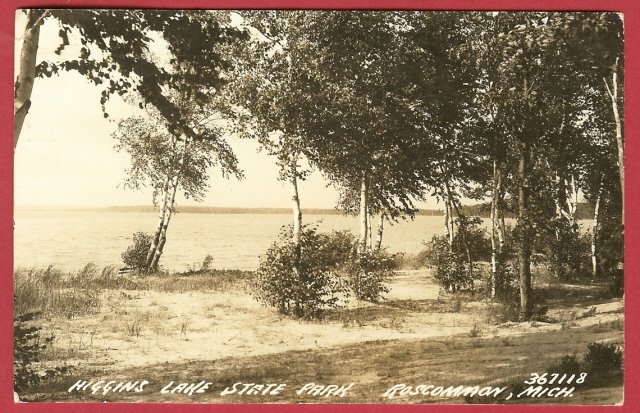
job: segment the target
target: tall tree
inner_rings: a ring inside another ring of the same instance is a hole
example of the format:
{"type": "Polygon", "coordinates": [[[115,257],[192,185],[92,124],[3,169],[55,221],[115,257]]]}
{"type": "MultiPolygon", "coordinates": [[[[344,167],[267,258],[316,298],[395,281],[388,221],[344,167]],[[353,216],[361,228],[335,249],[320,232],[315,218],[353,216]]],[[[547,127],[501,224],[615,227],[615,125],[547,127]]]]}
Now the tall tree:
{"type": "Polygon", "coordinates": [[[303,180],[309,172],[302,167],[308,153],[304,122],[308,117],[305,112],[311,103],[314,96],[313,84],[307,81],[310,60],[306,48],[306,29],[304,16],[307,12],[285,11],[247,11],[242,13],[245,25],[251,28],[253,35],[252,49],[244,51],[245,65],[235,83],[236,95],[249,112],[248,133],[257,136],[262,148],[275,157],[280,171],[279,179],[287,181],[291,187],[292,223],[292,238],[296,246],[300,244],[302,233],[302,213],[299,189],[299,181],[303,180]]]}
{"type": "Polygon", "coordinates": [[[375,12],[343,13],[318,12],[308,24],[309,50],[314,50],[309,82],[323,86],[315,96],[317,110],[312,113],[307,123],[311,160],[343,194],[343,208],[358,212],[360,223],[359,249],[362,253],[367,249],[370,223],[369,216],[379,212],[392,219],[403,214],[411,215],[415,212],[414,201],[424,196],[424,183],[416,171],[420,167],[418,151],[424,146],[409,119],[412,115],[403,94],[407,87],[406,80],[411,65],[400,60],[411,55],[402,37],[408,23],[400,12],[386,13],[375,12]]]}
{"type": "Polygon", "coordinates": [[[474,50],[478,51],[478,62],[484,70],[478,90],[482,92],[479,108],[492,108],[492,112],[484,117],[490,122],[492,133],[499,135],[499,145],[504,148],[504,155],[493,159],[503,161],[503,174],[494,174],[496,180],[500,177],[507,193],[512,199],[517,218],[517,255],[519,269],[521,318],[528,319],[532,313],[530,257],[533,239],[555,213],[575,222],[575,195],[581,172],[580,160],[586,144],[576,139],[581,136],[586,139],[583,126],[585,114],[590,112],[584,96],[588,94],[589,84],[583,60],[574,57],[572,48],[583,43],[585,33],[577,34],[571,27],[587,24],[588,20],[570,13],[493,13],[472,15],[474,31],[469,37],[475,44],[474,50]],[[552,192],[552,197],[540,196],[552,192]],[[574,200],[568,199],[570,191],[574,200]]]}
{"type": "Polygon", "coordinates": [[[209,170],[213,167],[219,167],[223,177],[234,176],[241,179],[242,174],[238,167],[237,160],[229,145],[219,138],[222,131],[216,126],[207,123],[208,114],[191,107],[191,125],[199,131],[201,139],[183,138],[170,132],[160,115],[156,112],[152,112],[146,117],[133,117],[121,121],[113,136],[116,141],[116,150],[128,152],[131,159],[131,167],[127,170],[126,187],[137,190],[147,187],[152,189],[153,201],[159,208],[158,221],[146,259],[146,267],[142,270],[153,271],[157,269],[167,238],[167,232],[172,215],[176,212],[176,195],[180,189],[185,198],[201,201],[209,188],[209,170]]]}
{"type": "Polygon", "coordinates": [[[235,155],[224,137],[224,123],[219,122],[224,113],[230,113],[228,102],[224,100],[223,88],[232,69],[230,48],[227,42],[205,42],[198,34],[219,23],[220,15],[196,13],[187,25],[181,27],[179,33],[164,33],[165,38],[171,39],[173,35],[183,40],[193,35],[198,38],[179,49],[173,48],[171,40],[167,40],[168,49],[157,53],[168,57],[168,63],[163,68],[172,76],[171,88],[167,87],[163,91],[165,98],[178,112],[177,116],[192,133],[186,134],[183,128],[179,129],[160,111],[152,107],[147,107],[148,119],[134,118],[123,121],[114,136],[119,141],[115,149],[126,150],[132,157],[132,167],[129,171],[128,185],[136,189],[149,182],[154,191],[154,204],[160,199],[158,224],[146,260],[146,271],[156,270],[166,242],[169,223],[175,209],[175,197],[180,187],[186,197],[201,200],[208,187],[208,169],[217,165],[225,177],[231,175],[242,178],[235,155]],[[194,65],[192,55],[212,54],[218,57],[218,61],[214,61],[204,68],[194,65]],[[218,80],[213,83],[204,83],[200,81],[201,71],[218,80]]]}
{"type": "Polygon", "coordinates": [[[30,9],[25,11],[27,16],[14,95],[14,150],[17,145],[25,118],[31,104],[31,96],[35,78],[39,76],[51,76],[64,71],[76,71],[102,89],[100,101],[107,118],[105,104],[112,95],[134,92],[144,103],[152,105],[166,121],[172,132],[189,137],[196,137],[196,133],[181,115],[179,108],[162,92],[174,88],[180,79],[152,58],[153,33],[161,33],[175,59],[190,62],[192,66],[202,69],[191,74],[190,81],[202,85],[202,90],[192,96],[195,101],[206,100],[209,91],[218,89],[226,80],[220,77],[221,70],[229,66],[230,62],[223,57],[220,46],[246,37],[246,33],[228,24],[228,12],[136,10],[76,9],[30,9]],[[39,31],[42,24],[49,21],[59,26],[60,45],[55,53],[60,53],[69,45],[74,33],[80,38],[80,55],[60,63],[45,61],[38,64],[39,31]]]}

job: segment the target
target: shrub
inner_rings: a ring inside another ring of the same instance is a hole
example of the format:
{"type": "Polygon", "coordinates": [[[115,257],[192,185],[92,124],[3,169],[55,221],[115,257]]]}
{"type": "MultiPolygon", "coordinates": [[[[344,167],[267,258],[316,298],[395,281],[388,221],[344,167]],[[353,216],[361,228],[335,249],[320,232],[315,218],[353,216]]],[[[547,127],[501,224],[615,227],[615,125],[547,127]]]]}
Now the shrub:
{"type": "Polygon", "coordinates": [[[209,254],[207,254],[203,261],[201,265],[201,271],[206,271],[210,270],[213,263],[213,256],[209,254]]]}
{"type": "Polygon", "coordinates": [[[357,240],[351,232],[347,231],[334,231],[327,233],[320,233],[321,241],[327,261],[334,263],[338,266],[340,266],[352,260],[357,248],[357,240]]]}
{"type": "Polygon", "coordinates": [[[495,297],[497,301],[504,303],[519,303],[520,299],[519,280],[517,272],[512,262],[505,262],[500,258],[498,259],[497,272],[495,282],[495,287],[496,293],[495,297]]]}
{"type": "MultiPolygon", "coordinates": [[[[482,227],[482,220],[478,217],[465,217],[465,224],[466,238],[469,249],[474,261],[490,261],[491,257],[491,239],[486,229],[482,227]]],[[[465,252],[465,246],[463,240],[462,232],[459,230],[454,234],[453,249],[461,252],[465,252]]],[[[460,223],[460,218],[458,218],[456,222],[460,223]]]]}
{"type": "Polygon", "coordinates": [[[380,299],[382,294],[389,291],[385,284],[389,279],[395,275],[393,270],[395,267],[395,255],[389,254],[386,250],[382,249],[381,250],[369,251],[352,256],[350,260],[346,262],[344,270],[348,276],[348,284],[354,294],[358,299],[372,302],[376,302],[380,299]]]}
{"type": "MultiPolygon", "coordinates": [[[[429,258],[430,257],[428,248],[425,248],[420,251],[414,256],[405,256],[402,254],[396,254],[396,268],[400,268],[419,269],[425,267],[427,267],[431,265],[429,258]]],[[[426,242],[424,245],[428,245],[426,242]]]]}
{"type": "Polygon", "coordinates": [[[434,236],[428,246],[428,253],[429,261],[435,268],[435,272],[434,277],[444,290],[452,292],[456,292],[473,286],[473,281],[466,266],[466,257],[450,248],[449,244],[444,236],[434,236]]]}
{"type": "Polygon", "coordinates": [[[551,374],[555,373],[560,374],[565,374],[569,375],[573,374],[577,374],[581,372],[582,367],[580,363],[577,359],[575,355],[563,355],[560,359],[556,364],[552,365],[547,369],[547,373],[551,374]]]}
{"type": "Polygon", "coordinates": [[[550,221],[549,225],[545,226],[545,230],[541,232],[540,236],[537,240],[537,250],[546,256],[545,264],[551,274],[558,278],[559,280],[564,281],[578,278],[582,274],[589,274],[590,252],[590,244],[589,237],[585,235],[581,235],[577,222],[572,225],[564,218],[557,218],[550,221]]]}
{"type": "Polygon", "coordinates": [[[594,342],[588,345],[588,353],[586,354],[584,359],[585,367],[590,376],[601,377],[605,377],[613,373],[619,372],[622,368],[622,351],[614,344],[610,344],[594,342]]]}
{"type": "Polygon", "coordinates": [[[14,316],[14,358],[13,362],[14,370],[14,391],[20,393],[28,388],[45,380],[49,380],[55,377],[69,372],[69,367],[44,368],[40,364],[41,354],[54,340],[54,336],[44,337],[41,334],[41,328],[31,322],[40,314],[38,313],[27,313],[14,316]]]}
{"type": "MultiPolygon", "coordinates": [[[[623,239],[622,228],[619,223],[620,217],[615,214],[606,220],[601,220],[601,226],[598,232],[598,252],[599,274],[609,280],[610,292],[615,296],[622,296],[624,292],[624,278],[623,263],[624,259],[623,248],[623,239]]],[[[605,211],[601,216],[607,216],[605,211]]]]}
{"type": "Polygon", "coordinates": [[[133,244],[128,247],[121,255],[123,262],[128,266],[134,269],[142,269],[146,268],[146,258],[152,243],[152,235],[142,232],[137,232],[133,234],[133,244]]]}
{"type": "Polygon", "coordinates": [[[297,247],[291,238],[291,227],[284,227],[279,236],[279,240],[270,247],[260,261],[257,273],[257,283],[254,295],[263,304],[275,307],[280,313],[306,319],[321,318],[323,309],[330,308],[336,308],[340,305],[338,294],[347,292],[346,287],[338,275],[337,270],[341,264],[337,257],[342,256],[332,249],[332,243],[327,242],[328,237],[318,233],[315,227],[304,226],[302,232],[300,243],[297,247]]]}

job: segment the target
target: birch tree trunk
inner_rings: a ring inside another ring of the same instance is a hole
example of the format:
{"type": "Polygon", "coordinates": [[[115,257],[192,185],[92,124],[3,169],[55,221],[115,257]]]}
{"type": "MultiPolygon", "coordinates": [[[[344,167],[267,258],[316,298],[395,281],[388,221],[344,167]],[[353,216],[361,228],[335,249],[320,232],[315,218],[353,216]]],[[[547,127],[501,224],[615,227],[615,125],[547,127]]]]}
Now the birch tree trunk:
{"type": "Polygon", "coordinates": [[[445,234],[447,241],[449,245],[449,249],[452,250],[455,233],[453,212],[452,203],[453,202],[449,191],[447,186],[445,184],[445,191],[446,195],[445,202],[445,234]]]}
{"type": "Polygon", "coordinates": [[[602,186],[600,186],[596,200],[594,210],[594,215],[592,227],[592,240],[591,244],[592,264],[592,274],[594,278],[598,275],[597,244],[597,240],[599,228],[599,209],[601,200],[602,186]]]}
{"type": "Polygon", "coordinates": [[[449,222],[450,228],[449,243],[452,247],[454,241],[456,230],[455,225],[455,221],[453,211],[453,201],[454,200],[450,199],[449,204],[449,222]]]}
{"type": "Polygon", "coordinates": [[[385,215],[386,214],[382,213],[379,218],[377,235],[376,242],[376,250],[380,250],[381,248],[383,234],[384,228],[385,215]]]}
{"type": "MultiPolygon", "coordinates": [[[[173,175],[170,179],[170,194],[167,199],[167,205],[159,237],[158,243],[153,255],[150,266],[151,272],[156,270],[166,242],[166,236],[169,223],[172,215],[175,210],[175,199],[180,178],[183,171],[183,167],[188,147],[188,142],[185,136],[181,157],[176,169],[173,171],[173,175]]],[[[172,147],[175,148],[176,140],[172,141],[172,147]]]]}
{"type": "Polygon", "coordinates": [[[576,217],[578,202],[579,190],[576,181],[575,176],[571,176],[571,182],[570,186],[571,192],[570,196],[567,199],[568,206],[570,219],[570,223],[573,227],[576,221],[576,217]]]}
{"type": "Polygon", "coordinates": [[[290,168],[291,193],[292,209],[293,218],[292,235],[293,242],[297,246],[300,244],[302,235],[302,214],[300,202],[297,179],[297,157],[293,155],[290,168]]]}
{"type": "Polygon", "coordinates": [[[518,247],[519,272],[521,305],[520,312],[520,319],[526,321],[530,319],[532,312],[530,258],[531,253],[528,217],[528,189],[526,185],[527,161],[527,146],[525,142],[523,150],[520,156],[518,168],[518,224],[520,228],[518,247]]]}
{"type": "Polygon", "coordinates": [[[23,42],[20,54],[20,58],[18,72],[14,89],[14,128],[13,132],[14,142],[14,151],[15,151],[24,122],[31,105],[31,97],[36,73],[37,53],[39,42],[40,32],[40,28],[44,11],[38,10],[28,10],[27,15],[27,22],[23,37],[23,42]]]}
{"type": "Polygon", "coordinates": [[[166,240],[167,231],[171,217],[174,211],[175,205],[175,198],[179,181],[179,176],[177,175],[172,178],[171,186],[170,205],[164,219],[160,235],[158,244],[153,257],[151,264],[151,270],[157,270],[159,261],[162,254],[163,250],[166,240]]]}
{"type": "Polygon", "coordinates": [[[498,251],[501,255],[504,250],[505,238],[506,227],[504,221],[504,211],[503,207],[504,201],[502,190],[502,171],[498,170],[498,196],[496,206],[496,220],[498,224],[498,251]]]}
{"type": "Polygon", "coordinates": [[[145,270],[147,271],[151,270],[151,264],[153,260],[155,253],[160,241],[160,237],[164,223],[165,218],[167,211],[167,206],[169,194],[169,189],[170,177],[167,175],[165,178],[163,185],[162,202],[159,209],[159,213],[158,222],[150,248],[147,254],[146,261],[145,270]]]}
{"type": "Polygon", "coordinates": [[[450,250],[452,246],[452,240],[450,226],[449,224],[450,216],[449,200],[447,195],[445,199],[444,215],[445,231],[445,236],[449,244],[450,250]]]}
{"type": "Polygon", "coordinates": [[[498,247],[496,241],[498,231],[497,230],[497,221],[498,185],[498,173],[497,162],[495,159],[493,162],[493,182],[494,180],[490,215],[491,223],[491,246],[492,250],[491,257],[491,299],[495,298],[496,294],[496,287],[498,267],[497,260],[497,249],[498,247]]]}
{"type": "Polygon", "coordinates": [[[367,232],[368,228],[367,224],[368,204],[368,189],[366,173],[363,173],[361,184],[360,201],[360,233],[358,247],[358,252],[363,253],[366,251],[368,234],[367,232]]]}
{"type": "Polygon", "coordinates": [[[613,114],[615,123],[616,135],[617,153],[620,183],[622,208],[621,214],[623,226],[624,229],[624,206],[625,202],[624,193],[624,145],[622,127],[622,123],[618,101],[619,101],[618,90],[618,78],[617,74],[618,66],[618,61],[617,58],[615,63],[612,67],[612,84],[610,89],[607,79],[603,79],[606,88],[611,101],[613,114]]]}
{"type": "Polygon", "coordinates": [[[368,250],[371,251],[373,250],[373,245],[372,224],[372,215],[370,211],[368,211],[367,216],[367,221],[368,241],[368,250]]]}
{"type": "MultiPolygon", "coordinates": [[[[163,182],[162,193],[162,201],[159,210],[158,222],[151,245],[147,254],[145,266],[145,271],[150,272],[152,269],[152,263],[160,242],[162,230],[166,216],[169,211],[169,203],[171,176],[170,170],[168,171],[163,182]]],[[[175,136],[171,136],[171,152],[172,154],[176,151],[177,140],[175,136]]]]}
{"type": "Polygon", "coordinates": [[[458,218],[459,222],[459,232],[461,236],[463,245],[467,256],[468,266],[468,273],[472,288],[473,290],[473,260],[467,235],[466,221],[466,217],[461,212],[460,206],[458,205],[458,201],[452,195],[449,185],[445,181],[445,185],[450,202],[454,209],[458,218]]]}

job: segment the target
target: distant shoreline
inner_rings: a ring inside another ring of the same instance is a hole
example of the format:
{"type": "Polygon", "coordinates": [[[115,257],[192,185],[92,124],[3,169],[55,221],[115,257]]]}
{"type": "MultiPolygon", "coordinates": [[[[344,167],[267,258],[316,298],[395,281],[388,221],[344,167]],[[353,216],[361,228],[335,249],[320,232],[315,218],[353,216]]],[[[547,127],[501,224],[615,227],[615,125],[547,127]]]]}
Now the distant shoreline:
{"type": "MultiPolygon", "coordinates": [[[[257,208],[235,207],[183,206],[178,206],[176,210],[180,213],[209,214],[255,214],[260,215],[264,214],[287,215],[291,214],[291,208],[257,208]]],[[[44,211],[48,210],[65,211],[105,212],[132,213],[157,213],[157,207],[153,206],[139,205],[137,206],[86,207],[60,206],[16,206],[15,211],[44,211]]],[[[303,214],[312,215],[346,215],[344,210],[317,208],[302,209],[303,214]]],[[[443,210],[421,210],[415,215],[438,216],[443,216],[443,210]]]]}
{"type": "MultiPolygon", "coordinates": [[[[290,208],[266,208],[232,207],[194,206],[177,206],[178,213],[197,214],[211,214],[264,215],[288,215],[292,213],[290,208]]],[[[14,211],[60,211],[132,213],[158,213],[157,207],[150,205],[134,205],[130,206],[91,207],[73,206],[15,206],[14,211]]],[[[476,216],[482,218],[490,218],[490,203],[480,203],[471,205],[462,205],[462,212],[469,217],[476,216]]],[[[347,215],[344,210],[329,208],[303,208],[302,212],[306,215],[347,215]]],[[[581,220],[593,220],[593,206],[584,202],[579,202],[577,206],[576,219],[581,220]]],[[[444,211],[440,209],[423,209],[416,212],[415,216],[444,216],[444,211]]],[[[505,218],[514,218],[513,212],[505,211],[505,218]]]]}

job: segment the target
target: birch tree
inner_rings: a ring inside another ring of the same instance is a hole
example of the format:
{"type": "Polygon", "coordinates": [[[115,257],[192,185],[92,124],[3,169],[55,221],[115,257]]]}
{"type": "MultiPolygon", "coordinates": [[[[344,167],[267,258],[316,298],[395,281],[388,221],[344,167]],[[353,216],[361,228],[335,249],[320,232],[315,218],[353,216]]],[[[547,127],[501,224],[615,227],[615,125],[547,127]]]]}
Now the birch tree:
{"type": "Polygon", "coordinates": [[[178,108],[164,92],[170,89],[175,89],[177,78],[153,57],[151,50],[154,46],[153,33],[161,33],[174,57],[203,69],[191,75],[190,82],[203,85],[203,90],[193,96],[194,100],[206,99],[206,90],[217,89],[226,81],[220,77],[221,69],[230,66],[219,47],[246,38],[246,33],[228,24],[228,12],[136,10],[78,9],[25,9],[26,22],[14,92],[14,151],[17,146],[22,128],[32,101],[32,92],[36,78],[44,76],[48,77],[71,71],[79,73],[101,90],[99,98],[105,117],[109,116],[105,105],[112,95],[134,94],[142,103],[150,105],[165,119],[172,133],[194,138],[198,134],[191,129],[178,108]],[[79,55],[56,61],[38,61],[39,27],[48,22],[59,27],[60,46],[55,50],[58,55],[72,44],[79,49],[79,55]]]}
{"type": "Polygon", "coordinates": [[[176,195],[180,191],[185,198],[201,201],[209,188],[209,170],[217,166],[224,177],[234,176],[241,179],[242,174],[238,167],[237,160],[228,144],[222,140],[213,138],[222,132],[214,126],[209,125],[201,118],[199,124],[196,128],[202,135],[202,139],[192,139],[170,133],[168,128],[163,124],[160,115],[152,112],[148,117],[133,117],[121,121],[113,136],[116,141],[115,150],[127,152],[131,159],[131,166],[127,171],[127,177],[124,183],[127,188],[137,190],[151,188],[153,203],[159,207],[158,221],[146,259],[145,271],[156,271],[167,240],[167,234],[170,221],[176,211],[176,195]]]}
{"type": "Polygon", "coordinates": [[[274,157],[279,168],[279,179],[288,182],[290,187],[292,214],[292,239],[295,245],[300,245],[302,233],[302,211],[299,190],[299,182],[305,179],[310,171],[302,166],[306,162],[308,153],[305,122],[308,117],[307,111],[314,97],[313,84],[307,81],[310,60],[306,48],[306,30],[305,21],[313,18],[313,13],[290,11],[249,11],[240,13],[244,19],[243,24],[250,28],[252,35],[251,49],[244,51],[245,65],[235,83],[236,95],[243,106],[249,111],[245,133],[257,137],[262,149],[274,157]]]}
{"type": "Polygon", "coordinates": [[[407,24],[402,12],[327,13],[320,11],[309,25],[309,49],[314,51],[309,81],[320,86],[315,97],[317,110],[311,113],[307,125],[311,160],[343,195],[340,207],[359,214],[360,231],[357,248],[364,253],[370,245],[370,216],[383,213],[388,220],[403,215],[412,216],[415,212],[414,201],[424,196],[424,183],[417,172],[425,163],[417,163],[425,145],[408,119],[410,112],[404,93],[408,86],[406,80],[414,68],[404,59],[412,54],[402,36],[407,24]]]}

